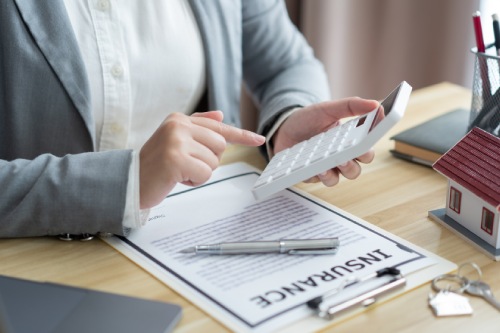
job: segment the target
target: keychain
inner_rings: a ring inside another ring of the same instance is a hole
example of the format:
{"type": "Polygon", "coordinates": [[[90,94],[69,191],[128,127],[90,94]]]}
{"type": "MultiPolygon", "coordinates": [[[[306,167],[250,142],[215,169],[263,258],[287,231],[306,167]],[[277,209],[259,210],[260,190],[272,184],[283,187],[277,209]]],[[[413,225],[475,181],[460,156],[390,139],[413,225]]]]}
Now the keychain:
{"type": "Polygon", "coordinates": [[[432,309],[435,315],[439,317],[444,316],[452,316],[471,315],[473,311],[468,298],[462,295],[465,291],[470,293],[471,288],[471,284],[477,284],[482,279],[482,272],[478,265],[474,263],[463,263],[458,269],[457,274],[444,274],[438,276],[432,280],[432,289],[438,293],[436,294],[430,293],[428,299],[429,305],[432,309]],[[471,266],[478,275],[476,280],[469,279],[462,272],[466,266],[471,266]]]}
{"type": "Polygon", "coordinates": [[[432,309],[435,315],[439,317],[444,316],[449,316],[472,315],[473,310],[469,302],[468,298],[461,295],[468,287],[469,283],[468,279],[457,274],[443,274],[432,280],[432,287],[438,294],[434,294],[430,293],[428,299],[429,305],[432,309]],[[447,287],[441,287],[442,282],[447,282],[447,287]]]}

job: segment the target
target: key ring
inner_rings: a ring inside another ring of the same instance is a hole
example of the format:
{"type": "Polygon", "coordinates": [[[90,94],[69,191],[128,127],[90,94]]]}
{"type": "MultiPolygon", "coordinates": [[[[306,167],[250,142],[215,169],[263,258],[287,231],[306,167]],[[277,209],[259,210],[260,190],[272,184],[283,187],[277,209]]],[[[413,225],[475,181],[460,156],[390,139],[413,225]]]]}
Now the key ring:
{"type": "Polygon", "coordinates": [[[444,291],[458,293],[463,293],[468,287],[470,283],[466,277],[455,274],[443,274],[438,276],[432,280],[432,287],[435,291],[439,292],[444,291]],[[459,286],[454,289],[449,285],[445,288],[439,287],[438,282],[445,281],[453,282],[459,286]]]}
{"type": "Polygon", "coordinates": [[[476,263],[472,262],[467,262],[459,266],[457,273],[458,276],[465,277],[470,281],[480,281],[482,277],[482,272],[478,265],[476,263]],[[471,266],[476,272],[478,276],[478,278],[474,280],[466,277],[466,275],[460,273],[463,268],[467,266],[471,266]]]}
{"type": "Polygon", "coordinates": [[[447,291],[451,292],[460,293],[464,292],[469,286],[471,281],[480,281],[482,277],[482,271],[476,263],[472,262],[467,262],[461,265],[460,265],[457,271],[457,274],[443,274],[438,276],[432,280],[432,288],[438,292],[443,291],[447,291]],[[476,272],[479,277],[475,280],[468,278],[460,272],[467,266],[471,266],[476,272]],[[449,281],[459,286],[453,290],[450,284],[445,288],[439,287],[438,282],[442,281],[449,281]]]}

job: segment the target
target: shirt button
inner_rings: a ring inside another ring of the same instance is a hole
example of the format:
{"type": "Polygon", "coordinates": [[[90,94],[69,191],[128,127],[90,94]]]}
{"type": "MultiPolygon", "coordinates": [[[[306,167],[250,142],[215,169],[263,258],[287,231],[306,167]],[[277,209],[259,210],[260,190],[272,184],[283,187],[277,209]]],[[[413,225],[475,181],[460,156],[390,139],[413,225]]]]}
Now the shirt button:
{"type": "Polygon", "coordinates": [[[96,5],[99,10],[105,11],[109,9],[110,5],[110,4],[109,0],[98,0],[96,5]]]}
{"type": "Polygon", "coordinates": [[[120,125],[116,123],[115,123],[111,125],[111,131],[116,134],[118,134],[122,132],[123,131],[123,127],[120,125]]]}
{"type": "Polygon", "coordinates": [[[111,74],[116,78],[122,77],[124,72],[122,66],[118,65],[114,65],[111,69],[111,74]]]}

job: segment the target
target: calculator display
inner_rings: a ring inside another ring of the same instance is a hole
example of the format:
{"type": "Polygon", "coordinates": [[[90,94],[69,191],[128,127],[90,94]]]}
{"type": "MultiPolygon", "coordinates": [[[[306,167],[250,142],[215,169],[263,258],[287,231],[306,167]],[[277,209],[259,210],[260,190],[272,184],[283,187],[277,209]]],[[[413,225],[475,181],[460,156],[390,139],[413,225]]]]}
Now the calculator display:
{"type": "Polygon", "coordinates": [[[400,87],[398,87],[398,88],[392,91],[390,95],[385,98],[378,109],[371,126],[369,131],[373,130],[373,128],[377,126],[380,122],[383,119],[390,113],[393,108],[395,101],[400,89],[400,87]]]}

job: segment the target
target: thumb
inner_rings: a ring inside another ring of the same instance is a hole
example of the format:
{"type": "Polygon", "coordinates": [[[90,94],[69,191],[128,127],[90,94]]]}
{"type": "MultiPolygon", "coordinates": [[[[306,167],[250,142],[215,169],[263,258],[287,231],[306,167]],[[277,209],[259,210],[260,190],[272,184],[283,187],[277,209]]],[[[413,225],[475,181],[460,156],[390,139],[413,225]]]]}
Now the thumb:
{"type": "Polygon", "coordinates": [[[224,115],[222,111],[218,110],[214,111],[200,112],[197,112],[192,114],[191,116],[196,117],[200,117],[207,118],[220,122],[222,122],[224,115]]]}

